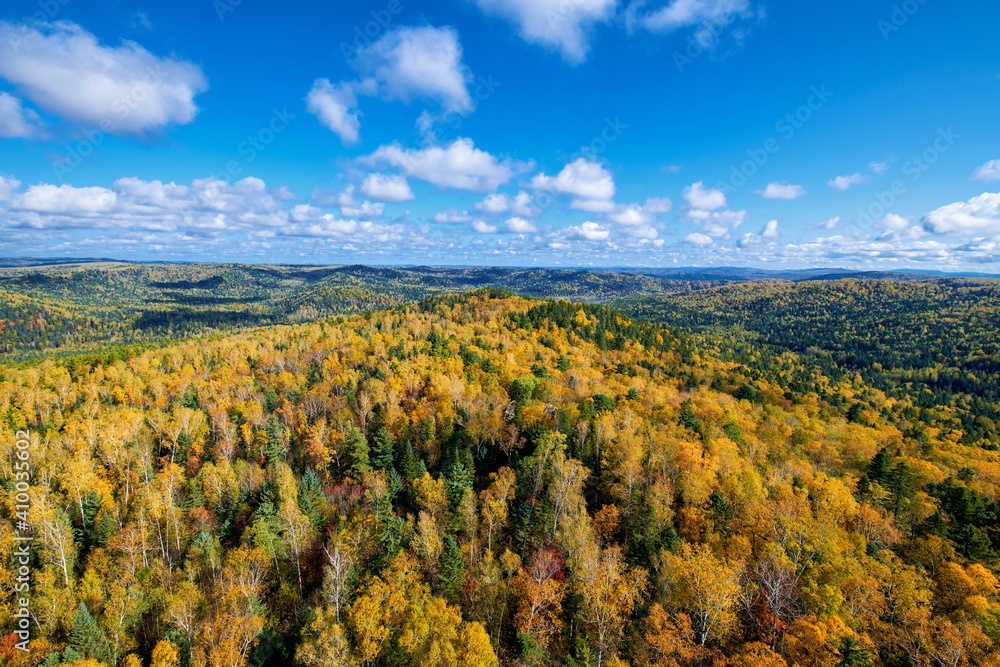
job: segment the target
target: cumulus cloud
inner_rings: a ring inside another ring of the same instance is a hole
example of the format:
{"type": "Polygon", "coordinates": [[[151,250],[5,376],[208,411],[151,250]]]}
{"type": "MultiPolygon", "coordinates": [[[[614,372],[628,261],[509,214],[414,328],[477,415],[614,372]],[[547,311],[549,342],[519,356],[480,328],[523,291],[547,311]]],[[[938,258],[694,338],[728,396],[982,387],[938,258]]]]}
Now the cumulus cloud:
{"type": "Polygon", "coordinates": [[[21,186],[21,182],[13,177],[6,177],[0,174],[0,202],[8,201],[21,186]]]}
{"type": "Polygon", "coordinates": [[[38,114],[32,110],[24,108],[22,100],[7,93],[0,91],[0,138],[32,138],[41,134],[38,114]]]}
{"type": "Polygon", "coordinates": [[[775,199],[792,200],[803,196],[807,193],[801,185],[795,185],[787,183],[770,182],[764,190],[757,190],[756,193],[761,195],[764,199],[775,199]]]}
{"type": "Polygon", "coordinates": [[[467,223],[471,221],[472,217],[468,211],[459,211],[456,207],[451,207],[435,214],[433,217],[434,222],[445,224],[467,223]]]}
{"type": "Polygon", "coordinates": [[[380,218],[384,214],[385,204],[381,202],[357,201],[354,196],[355,188],[352,184],[341,192],[330,193],[318,188],[314,190],[311,198],[313,202],[321,206],[332,207],[338,207],[342,215],[348,218],[355,218],[365,220],[380,218]]]}
{"type": "Polygon", "coordinates": [[[876,175],[881,175],[886,172],[889,168],[889,162],[881,162],[873,161],[868,164],[870,170],[876,175]]]}
{"type": "Polygon", "coordinates": [[[233,184],[213,179],[196,180],[189,186],[123,177],[109,188],[43,184],[31,185],[26,191],[11,198],[6,222],[7,226],[40,229],[69,229],[78,228],[101,229],[117,228],[159,231],[196,230],[243,230],[282,225],[286,220],[282,202],[268,191],[264,182],[255,178],[248,178],[233,184]]]}
{"type": "Polygon", "coordinates": [[[445,27],[422,26],[397,28],[389,31],[375,42],[358,50],[350,64],[361,76],[360,80],[333,84],[326,78],[318,78],[307,96],[308,110],[319,118],[323,125],[338,134],[346,146],[360,141],[360,112],[358,108],[358,96],[381,97],[388,101],[412,102],[420,98],[437,102],[444,113],[467,113],[473,111],[474,103],[467,87],[473,76],[463,61],[463,52],[456,30],[445,27]]]}
{"type": "Polygon", "coordinates": [[[360,113],[357,107],[357,91],[368,89],[355,83],[347,82],[335,85],[324,77],[316,80],[306,97],[307,111],[317,116],[323,126],[337,134],[345,145],[357,144],[360,140],[360,113]]]}
{"type": "Polygon", "coordinates": [[[592,211],[610,211],[614,209],[613,199],[616,189],[612,175],[600,164],[583,158],[579,158],[567,165],[555,176],[549,176],[544,173],[537,174],[532,180],[531,185],[535,190],[546,191],[556,194],[569,195],[576,197],[571,207],[583,210],[592,211]]]}
{"type": "Polygon", "coordinates": [[[965,202],[958,202],[941,207],[925,215],[923,219],[924,226],[928,231],[938,234],[963,233],[1000,232],[1000,193],[984,193],[965,202]]]}
{"type": "Polygon", "coordinates": [[[645,205],[633,204],[617,207],[607,216],[610,220],[620,226],[623,233],[634,238],[654,238],[659,234],[653,226],[657,215],[669,211],[673,203],[667,198],[649,198],[645,205]]]}
{"type": "Polygon", "coordinates": [[[193,121],[198,111],[193,99],[209,87],[202,70],[191,63],[173,57],[159,58],[135,42],[127,41],[116,47],[102,46],[95,36],[70,21],[28,27],[0,21],[0,76],[15,85],[37,106],[65,120],[120,135],[144,135],[171,125],[183,125],[193,121]]]}
{"type": "Polygon", "coordinates": [[[698,209],[704,211],[712,211],[726,206],[726,198],[721,190],[713,189],[706,189],[702,181],[699,181],[684,189],[682,195],[688,202],[692,209],[698,209]]]}
{"type": "Polygon", "coordinates": [[[477,233],[484,234],[494,234],[499,231],[499,227],[489,224],[482,220],[476,219],[478,220],[473,221],[472,227],[477,233]]]}
{"type": "Polygon", "coordinates": [[[772,242],[780,238],[779,223],[777,220],[770,220],[764,227],[759,234],[746,234],[739,240],[738,245],[741,247],[746,247],[758,245],[768,242],[772,242]]]}
{"type": "Polygon", "coordinates": [[[517,195],[513,196],[502,193],[496,193],[486,196],[482,201],[475,204],[475,210],[488,215],[513,215],[521,217],[535,217],[541,213],[541,209],[532,205],[532,198],[530,194],[521,190],[517,195]]]}
{"type": "Polygon", "coordinates": [[[607,241],[610,235],[610,230],[602,227],[598,224],[593,222],[587,221],[578,226],[570,226],[565,229],[565,234],[567,238],[576,238],[591,241],[607,241]]]}
{"type": "MultiPolygon", "coordinates": [[[[634,0],[629,6],[626,12],[626,23],[630,30],[641,28],[656,34],[668,34],[679,30],[694,28],[693,40],[704,49],[714,48],[722,35],[728,27],[740,20],[753,18],[758,13],[749,0],[670,0],[667,4],[652,10],[647,9],[647,0],[634,0]]],[[[740,30],[739,34],[745,34],[745,30],[740,30]]]]}
{"type": "Polygon", "coordinates": [[[689,244],[703,246],[708,245],[712,245],[714,242],[710,236],[700,233],[690,233],[684,239],[684,241],[689,244]]]}
{"type": "Polygon", "coordinates": [[[1000,180],[1000,160],[991,160],[977,168],[973,175],[974,179],[987,182],[1000,180]]]}
{"type": "Polygon", "coordinates": [[[378,173],[373,173],[368,176],[361,185],[360,191],[365,196],[378,201],[395,203],[414,200],[415,196],[408,182],[404,177],[393,175],[386,175],[378,173]]]}
{"type": "Polygon", "coordinates": [[[587,57],[589,50],[589,34],[595,25],[606,22],[614,17],[618,0],[472,0],[485,13],[497,16],[514,24],[523,40],[559,53],[566,62],[574,65],[582,63],[587,57]]]}
{"type": "Polygon", "coordinates": [[[529,221],[519,217],[513,217],[508,219],[505,223],[509,230],[516,233],[532,233],[537,231],[537,228],[529,221]]]}
{"type": "Polygon", "coordinates": [[[833,179],[828,182],[829,187],[835,188],[840,190],[845,191],[854,185],[862,183],[865,181],[865,177],[859,173],[855,173],[855,174],[843,176],[839,176],[833,179]]]}
{"type": "Polygon", "coordinates": [[[818,223],[816,226],[823,229],[830,230],[835,229],[839,224],[842,219],[838,216],[832,218],[822,222],[818,223]]]}
{"type": "Polygon", "coordinates": [[[453,28],[419,27],[405,27],[390,31],[377,41],[359,51],[353,65],[356,70],[377,80],[382,96],[389,100],[398,100],[408,103],[416,99],[431,99],[440,103],[445,112],[460,113],[471,111],[474,105],[466,84],[472,79],[471,71],[463,64],[463,52],[457,33],[453,28]]]}
{"type": "Polygon", "coordinates": [[[527,167],[506,159],[502,160],[485,151],[476,148],[472,140],[467,138],[459,138],[445,146],[434,146],[423,149],[407,149],[396,143],[382,146],[362,160],[369,164],[386,164],[400,169],[405,175],[431,183],[442,189],[449,188],[481,192],[493,191],[510,180],[517,173],[527,167]]]}

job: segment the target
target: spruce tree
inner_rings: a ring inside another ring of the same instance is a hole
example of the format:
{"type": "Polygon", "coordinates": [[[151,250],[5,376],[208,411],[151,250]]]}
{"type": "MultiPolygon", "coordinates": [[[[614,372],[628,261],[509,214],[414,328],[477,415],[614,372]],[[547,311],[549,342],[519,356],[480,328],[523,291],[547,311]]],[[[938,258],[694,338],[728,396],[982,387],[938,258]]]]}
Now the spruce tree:
{"type": "Polygon", "coordinates": [[[71,663],[90,658],[109,665],[113,664],[110,648],[106,638],[87,608],[84,602],[81,602],[72,627],[69,644],[63,654],[63,661],[71,663]]]}
{"type": "Polygon", "coordinates": [[[446,539],[440,566],[440,582],[442,591],[446,600],[457,604],[464,584],[465,576],[465,563],[459,547],[453,536],[449,535],[446,539]]]}
{"type": "Polygon", "coordinates": [[[268,420],[266,433],[267,437],[266,456],[268,465],[272,466],[284,458],[285,453],[284,438],[283,430],[280,423],[276,417],[273,416],[268,420]]]}
{"type": "Polygon", "coordinates": [[[360,431],[352,428],[347,435],[345,443],[345,448],[350,461],[349,466],[349,470],[351,474],[359,479],[364,474],[371,471],[369,456],[369,445],[360,431]]]}
{"type": "Polygon", "coordinates": [[[395,442],[390,431],[386,427],[382,426],[378,430],[372,439],[371,458],[371,463],[374,469],[392,470],[394,466],[394,458],[395,442]]]}
{"type": "Polygon", "coordinates": [[[870,463],[868,469],[868,477],[873,481],[885,485],[888,480],[891,469],[892,457],[884,446],[873,458],[870,463]]]}

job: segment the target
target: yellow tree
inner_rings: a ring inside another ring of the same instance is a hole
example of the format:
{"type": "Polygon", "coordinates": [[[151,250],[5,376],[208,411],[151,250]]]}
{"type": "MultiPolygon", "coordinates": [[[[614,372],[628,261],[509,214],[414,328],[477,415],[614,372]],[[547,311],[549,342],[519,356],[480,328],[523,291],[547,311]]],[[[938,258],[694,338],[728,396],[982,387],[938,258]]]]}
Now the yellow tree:
{"type": "Polygon", "coordinates": [[[562,561],[553,549],[544,548],[535,552],[530,560],[527,568],[518,573],[514,583],[519,602],[516,623],[519,632],[530,636],[543,651],[547,648],[552,637],[558,634],[562,626],[561,614],[562,610],[562,601],[566,592],[565,575],[562,561]]]}
{"type": "Polygon", "coordinates": [[[734,608],[741,592],[740,580],[741,566],[715,556],[709,546],[705,544],[694,546],[684,543],[678,556],[664,550],[659,557],[660,586],[675,608],[682,610],[690,615],[696,627],[699,644],[703,645],[715,638],[724,636],[736,623],[734,608]]]}
{"type": "Polygon", "coordinates": [[[590,630],[597,649],[597,666],[601,667],[604,661],[614,656],[616,648],[621,638],[625,624],[635,608],[641,603],[649,574],[642,568],[629,568],[624,561],[620,548],[616,546],[603,549],[594,545],[585,551],[575,575],[579,594],[582,600],[581,619],[590,630]]]}

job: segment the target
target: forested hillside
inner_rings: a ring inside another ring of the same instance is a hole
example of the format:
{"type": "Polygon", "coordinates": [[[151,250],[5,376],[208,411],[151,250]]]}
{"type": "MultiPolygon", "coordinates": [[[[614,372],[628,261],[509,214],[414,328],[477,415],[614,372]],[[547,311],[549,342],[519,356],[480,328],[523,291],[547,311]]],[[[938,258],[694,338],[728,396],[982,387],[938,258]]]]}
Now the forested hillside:
{"type": "Polygon", "coordinates": [[[397,269],[350,266],[331,267],[224,264],[146,264],[97,262],[80,265],[0,268],[0,353],[22,360],[110,346],[145,348],[188,337],[226,333],[258,326],[313,321],[339,315],[349,315],[411,303],[438,294],[468,291],[485,287],[499,287],[526,296],[594,301],[644,294],[657,294],[718,285],[720,281],[670,280],[639,275],[544,269],[455,269],[424,267],[397,269]]]}
{"type": "Polygon", "coordinates": [[[804,356],[761,351],[745,341],[720,341],[647,323],[599,306],[530,300],[488,289],[345,318],[255,330],[224,338],[180,343],[104,364],[95,357],[55,358],[0,374],[0,555],[10,563],[16,550],[16,431],[30,431],[31,576],[32,640],[30,654],[15,649],[13,570],[0,570],[0,658],[4,665],[69,664],[86,659],[109,666],[378,665],[531,665],[667,667],[1000,665],[1000,585],[997,580],[999,459],[995,429],[971,442],[950,406],[926,406],[920,390],[889,395],[855,372],[826,373],[804,356]]]}
{"type": "MultiPolygon", "coordinates": [[[[912,401],[913,412],[902,417],[910,422],[937,422],[962,433],[962,442],[995,448],[1000,405],[1000,281],[950,278],[913,283],[876,280],[845,280],[795,283],[749,283],[655,298],[639,297],[614,303],[633,316],[651,319],[688,332],[717,354],[748,363],[766,375],[775,375],[769,368],[787,363],[775,357],[792,352],[794,363],[838,380],[859,375],[864,384],[886,394],[894,401],[912,401]]],[[[809,379],[789,383],[790,394],[802,394],[809,379]]]]}

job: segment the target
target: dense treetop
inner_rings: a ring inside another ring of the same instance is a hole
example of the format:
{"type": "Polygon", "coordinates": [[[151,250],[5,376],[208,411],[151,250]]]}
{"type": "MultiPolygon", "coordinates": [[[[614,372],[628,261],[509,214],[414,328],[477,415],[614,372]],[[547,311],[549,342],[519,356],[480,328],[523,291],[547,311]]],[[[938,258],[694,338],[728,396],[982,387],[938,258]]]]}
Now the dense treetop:
{"type": "MultiPolygon", "coordinates": [[[[918,395],[891,396],[856,373],[826,374],[800,354],[761,352],[748,343],[724,340],[714,349],[698,335],[670,330],[600,306],[529,300],[492,289],[334,320],[262,328],[223,338],[176,343],[115,359],[78,355],[0,371],[0,558],[11,561],[15,512],[14,432],[31,430],[31,519],[36,533],[31,592],[36,621],[30,655],[13,649],[13,634],[0,643],[3,664],[208,665],[514,665],[671,666],[997,665],[1000,658],[1000,590],[997,579],[999,459],[994,431],[971,443],[945,406],[920,407],[918,395]]],[[[15,602],[8,569],[0,571],[0,617],[6,635],[15,602]]]]}

